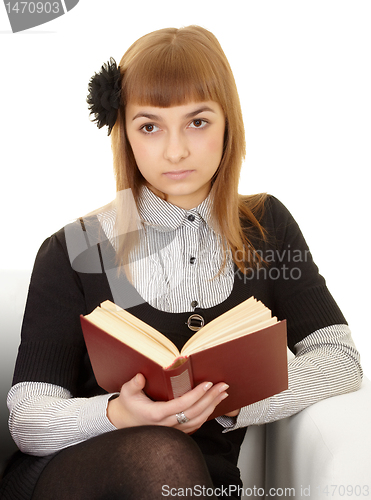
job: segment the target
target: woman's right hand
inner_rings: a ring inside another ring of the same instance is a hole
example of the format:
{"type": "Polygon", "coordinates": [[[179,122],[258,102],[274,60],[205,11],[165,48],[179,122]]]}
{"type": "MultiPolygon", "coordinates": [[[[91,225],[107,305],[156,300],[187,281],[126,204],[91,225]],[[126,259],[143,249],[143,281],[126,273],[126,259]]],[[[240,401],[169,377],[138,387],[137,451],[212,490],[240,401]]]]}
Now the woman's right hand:
{"type": "Polygon", "coordinates": [[[148,398],[143,391],[146,380],[142,374],[138,374],[132,379],[123,385],[118,397],[109,401],[107,409],[107,415],[112,424],[119,428],[143,425],[159,425],[177,428],[188,434],[197,430],[208,418],[220,402],[228,396],[226,392],[228,385],[220,382],[214,386],[209,382],[202,383],[180,397],[164,402],[155,402],[148,398]],[[176,413],[184,412],[189,421],[180,425],[177,420],[176,413]]]}

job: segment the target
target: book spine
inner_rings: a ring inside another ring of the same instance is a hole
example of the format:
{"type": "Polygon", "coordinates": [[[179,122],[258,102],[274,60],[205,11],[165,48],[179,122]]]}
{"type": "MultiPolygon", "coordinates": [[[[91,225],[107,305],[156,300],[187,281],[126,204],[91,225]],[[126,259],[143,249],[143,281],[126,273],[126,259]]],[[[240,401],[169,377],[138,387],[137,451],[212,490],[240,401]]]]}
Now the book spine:
{"type": "Polygon", "coordinates": [[[165,381],[167,388],[168,394],[168,398],[171,399],[178,397],[184,394],[193,388],[193,377],[190,360],[188,358],[178,366],[174,368],[170,367],[164,371],[164,375],[165,381]]]}

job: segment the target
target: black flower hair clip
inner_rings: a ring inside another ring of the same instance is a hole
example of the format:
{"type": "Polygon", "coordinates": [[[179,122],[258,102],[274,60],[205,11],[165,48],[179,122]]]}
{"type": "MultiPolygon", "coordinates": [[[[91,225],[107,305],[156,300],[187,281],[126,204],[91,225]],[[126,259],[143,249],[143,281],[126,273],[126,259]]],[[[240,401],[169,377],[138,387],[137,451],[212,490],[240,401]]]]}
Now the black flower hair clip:
{"type": "Polygon", "coordinates": [[[97,122],[98,129],[108,125],[108,134],[109,136],[116,121],[120,104],[121,88],[121,75],[120,70],[113,58],[109,58],[111,60],[103,65],[100,72],[95,74],[91,79],[88,87],[89,93],[87,98],[87,102],[89,106],[90,115],[94,115],[93,121],[97,122]]]}

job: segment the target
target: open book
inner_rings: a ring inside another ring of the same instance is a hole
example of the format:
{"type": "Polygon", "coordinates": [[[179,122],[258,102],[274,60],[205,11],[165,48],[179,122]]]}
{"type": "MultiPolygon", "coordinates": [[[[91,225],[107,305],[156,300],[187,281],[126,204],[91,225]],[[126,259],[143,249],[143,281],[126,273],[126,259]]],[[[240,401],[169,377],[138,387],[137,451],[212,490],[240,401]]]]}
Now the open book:
{"type": "Polygon", "coordinates": [[[81,323],[88,352],[98,384],[109,392],[118,392],[123,384],[140,372],[146,377],[145,393],[154,400],[168,400],[181,395],[198,384],[207,381],[215,383],[224,382],[230,386],[228,390],[229,397],[220,403],[211,417],[215,417],[271,396],[286,389],[288,385],[286,321],[279,321],[263,303],[250,296],[250,298],[201,327],[186,343],[180,353],[173,343],[162,334],[127,311],[122,309],[109,301],[104,302],[91,313],[81,317],[81,323]]]}

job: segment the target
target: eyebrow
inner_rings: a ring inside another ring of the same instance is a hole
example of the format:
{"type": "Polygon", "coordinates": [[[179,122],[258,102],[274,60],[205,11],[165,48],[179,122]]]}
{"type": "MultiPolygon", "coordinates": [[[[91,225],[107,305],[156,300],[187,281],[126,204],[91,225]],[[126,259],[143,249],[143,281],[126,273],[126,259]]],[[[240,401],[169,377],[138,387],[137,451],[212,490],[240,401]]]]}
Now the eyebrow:
{"type": "MultiPolygon", "coordinates": [[[[189,119],[201,113],[206,111],[214,113],[216,112],[211,108],[207,106],[203,106],[191,112],[186,114],[184,117],[185,119],[189,119]]],[[[151,120],[161,121],[161,116],[145,112],[139,112],[133,117],[133,121],[138,118],[147,118],[151,120]]]]}

